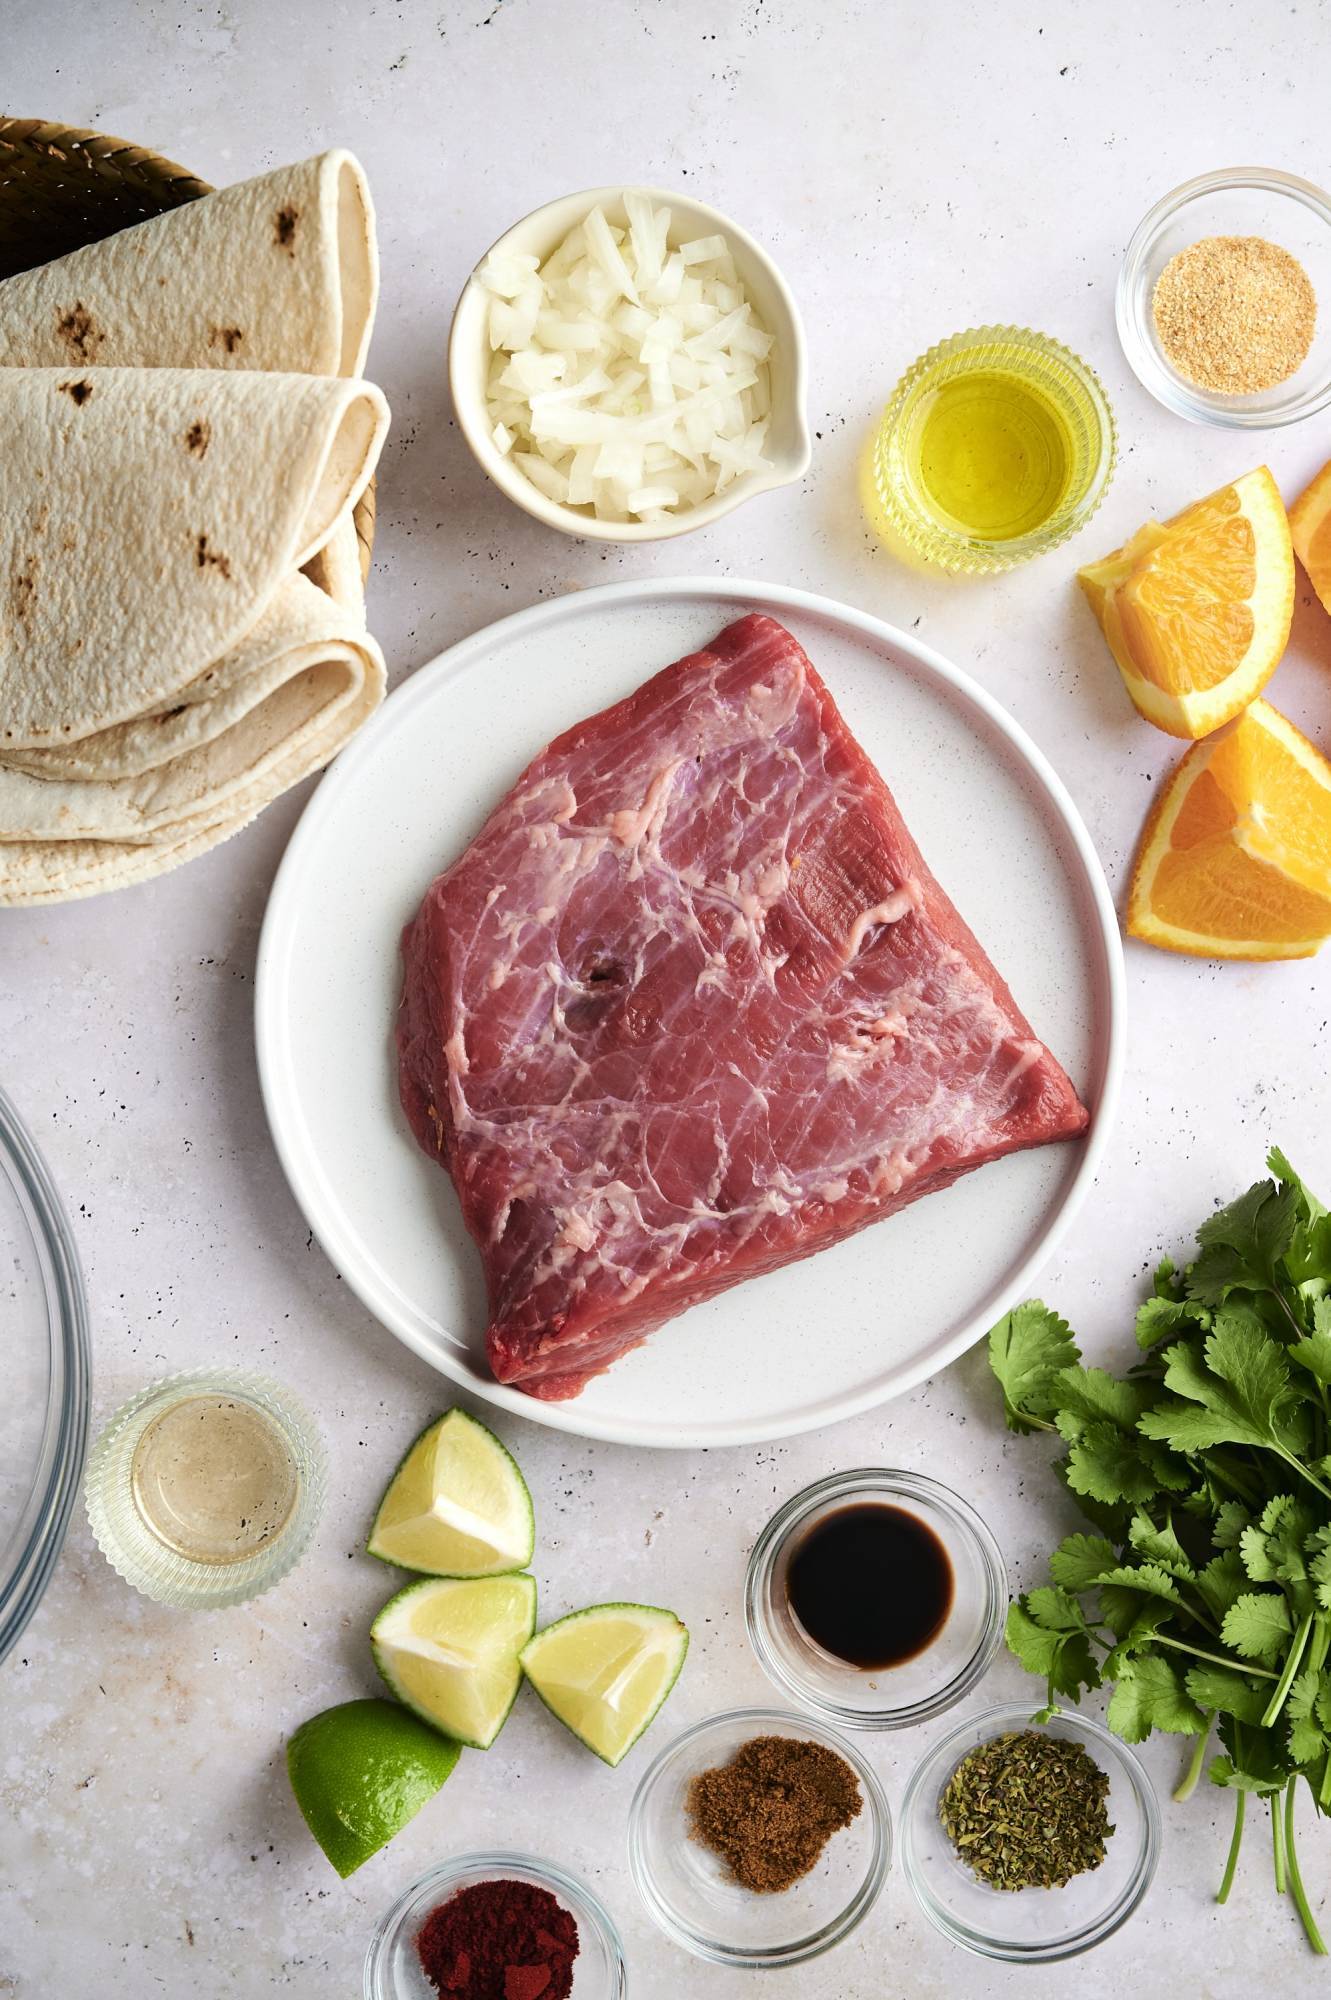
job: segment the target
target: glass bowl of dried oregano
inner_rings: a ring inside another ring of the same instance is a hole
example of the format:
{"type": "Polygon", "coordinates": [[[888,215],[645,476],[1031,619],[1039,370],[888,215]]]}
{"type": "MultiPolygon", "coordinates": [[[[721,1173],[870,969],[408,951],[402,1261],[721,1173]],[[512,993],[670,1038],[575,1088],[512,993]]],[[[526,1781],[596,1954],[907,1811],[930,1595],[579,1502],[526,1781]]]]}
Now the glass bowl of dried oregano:
{"type": "Polygon", "coordinates": [[[1160,199],[1144,218],[1131,239],[1118,280],[1115,317],[1125,356],[1144,387],[1164,406],[1190,421],[1228,428],[1273,428],[1300,420],[1331,405],[1331,197],[1309,181],[1274,169],[1231,168],[1199,175],[1160,199]]]}
{"type": "Polygon", "coordinates": [[[714,1963],[747,1968],[788,1967],[812,1958],[840,1943],[871,1909],[883,1885],[891,1856],[891,1825],[886,1799],[871,1767],[849,1742],[817,1721],[789,1710],[754,1708],[718,1714],[687,1729],[662,1751],[640,1782],[629,1816],[629,1858],[636,1885],[651,1916],[672,1941],[714,1963]]]}
{"type": "Polygon", "coordinates": [[[1050,1962],[1074,1956],[1103,1941],[1131,1915],[1150,1886],[1161,1846],[1161,1816],[1151,1781],[1135,1754],[1095,1719],[1067,1710],[1033,1716],[1029,1703],[1006,1703],[973,1715],[936,1742],[910,1781],[902,1810],[901,1849],[905,1874],[925,1914],[947,1938],[983,1956],[1018,1963],[1050,1962]]]}

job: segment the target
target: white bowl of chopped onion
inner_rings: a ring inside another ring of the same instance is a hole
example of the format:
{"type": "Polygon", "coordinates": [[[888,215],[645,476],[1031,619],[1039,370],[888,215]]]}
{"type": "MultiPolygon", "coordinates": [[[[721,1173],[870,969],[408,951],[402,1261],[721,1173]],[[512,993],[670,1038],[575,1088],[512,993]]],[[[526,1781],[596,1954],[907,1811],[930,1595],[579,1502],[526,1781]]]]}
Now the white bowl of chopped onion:
{"type": "Polygon", "coordinates": [[[618,542],[659,541],[710,524],[745,500],[803,476],[811,454],[805,411],[806,348],[797,307],[778,270],[757,243],[727,217],[689,197],[652,189],[602,188],[564,197],[533,212],[498,239],[466,285],[453,318],[448,372],[458,422],[477,461],[509,498],[541,521],[571,535],[618,542]]]}

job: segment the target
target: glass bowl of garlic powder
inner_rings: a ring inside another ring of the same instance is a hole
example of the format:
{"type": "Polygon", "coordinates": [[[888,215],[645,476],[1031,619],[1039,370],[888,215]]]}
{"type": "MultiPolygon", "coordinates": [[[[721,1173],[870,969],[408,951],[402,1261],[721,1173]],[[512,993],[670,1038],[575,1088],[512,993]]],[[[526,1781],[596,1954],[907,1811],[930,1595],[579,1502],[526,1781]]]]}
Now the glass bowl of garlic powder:
{"type": "Polygon", "coordinates": [[[1234,429],[1267,429],[1294,423],[1331,405],[1331,197],[1309,181],[1273,169],[1232,167],[1189,180],[1156,203],[1136,229],[1126,253],[1117,288],[1116,320],[1124,353],[1140,382],[1162,405],[1189,421],[1234,429]]]}

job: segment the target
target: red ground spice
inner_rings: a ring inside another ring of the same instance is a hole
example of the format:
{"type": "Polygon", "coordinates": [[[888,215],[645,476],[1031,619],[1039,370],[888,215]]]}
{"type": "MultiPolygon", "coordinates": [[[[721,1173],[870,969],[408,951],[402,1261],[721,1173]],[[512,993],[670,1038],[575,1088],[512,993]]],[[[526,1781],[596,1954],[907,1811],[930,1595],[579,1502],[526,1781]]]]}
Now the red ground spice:
{"type": "Polygon", "coordinates": [[[548,1890],[524,1881],[500,1879],[465,1886],[429,1914],[416,1939],[422,1970],[440,1994],[464,2000],[566,2000],[572,1989],[573,1963],[580,1949],[576,1921],[548,1890]]]}

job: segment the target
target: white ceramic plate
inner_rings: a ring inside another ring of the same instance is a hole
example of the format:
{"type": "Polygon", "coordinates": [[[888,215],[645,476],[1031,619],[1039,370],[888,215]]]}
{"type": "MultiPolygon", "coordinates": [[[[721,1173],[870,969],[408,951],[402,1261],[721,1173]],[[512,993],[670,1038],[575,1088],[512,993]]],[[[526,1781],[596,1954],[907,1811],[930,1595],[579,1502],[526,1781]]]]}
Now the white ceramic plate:
{"type": "Polygon", "coordinates": [[[986,692],[925,646],[868,615],[800,590],[744,582],[654,579],[573,593],[503,619],[414,673],[339,759],[300,820],[277,876],[262,931],[257,980],[257,1051],[267,1114],[288,1179],[316,1237],[370,1311],[452,1380],[494,1404],[580,1435],[648,1445],[739,1445],[829,1424],[904,1391],[958,1355],[1025,1291],[1087,1192],[1108,1132],[1121,1063],[1124,976],[1117,921],[1093,847],[1067,792],[1037,748],[986,692]],[[529,759],[565,726],[619,698],[747,609],[770,610],[799,638],[896,796],[921,849],[1095,1114],[1088,1138],[999,1160],[819,1256],[744,1285],[676,1319],[569,1402],[545,1403],[494,1383],[485,1365],[483,1277],[446,1175],[417,1149],[398,1106],[391,1033],[399,989],[398,936],[433,876],[455,857],[529,759]]]}

